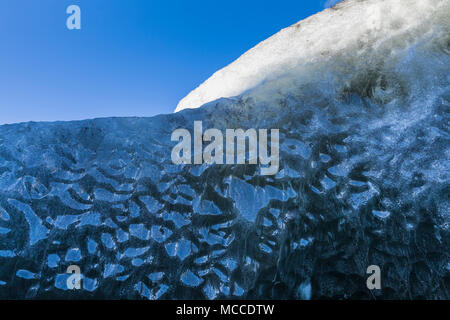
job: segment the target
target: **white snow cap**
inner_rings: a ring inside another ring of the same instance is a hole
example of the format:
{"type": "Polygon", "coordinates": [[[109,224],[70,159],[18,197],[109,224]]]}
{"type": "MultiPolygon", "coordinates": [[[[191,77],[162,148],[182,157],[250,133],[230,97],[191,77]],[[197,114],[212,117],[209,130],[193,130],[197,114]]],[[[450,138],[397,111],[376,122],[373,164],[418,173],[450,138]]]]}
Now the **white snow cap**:
{"type": "MultiPolygon", "coordinates": [[[[389,59],[407,46],[413,46],[420,37],[425,37],[427,33],[434,32],[433,25],[438,18],[441,26],[448,27],[449,22],[450,0],[344,0],[336,5],[280,31],[273,36],[254,47],[228,66],[218,71],[179,102],[175,112],[191,108],[197,108],[209,102],[222,98],[237,96],[265,82],[282,78],[289,74],[305,77],[317,77],[318,70],[328,70],[332,68],[342,68],[357,62],[367,64],[376,62],[374,57],[385,55],[389,59]],[[328,67],[320,69],[320,65],[328,67]]],[[[279,84],[281,89],[286,85],[285,81],[279,84]]],[[[351,69],[346,72],[351,76],[351,69]]]]}

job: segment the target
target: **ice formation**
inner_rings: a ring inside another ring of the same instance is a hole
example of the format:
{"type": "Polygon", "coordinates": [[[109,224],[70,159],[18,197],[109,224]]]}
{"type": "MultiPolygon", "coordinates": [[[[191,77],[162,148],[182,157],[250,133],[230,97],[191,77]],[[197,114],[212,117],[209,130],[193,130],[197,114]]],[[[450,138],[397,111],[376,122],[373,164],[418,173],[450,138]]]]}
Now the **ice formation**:
{"type": "MultiPolygon", "coordinates": [[[[254,47],[228,66],[216,72],[207,80],[178,103],[176,111],[191,108],[198,108],[204,104],[218,99],[238,96],[258,86],[262,86],[261,94],[265,100],[272,96],[284,95],[288,92],[298,91],[297,87],[314,84],[320,88],[322,94],[329,95],[361,81],[360,77],[370,72],[374,77],[373,81],[383,82],[389,87],[389,92],[373,92],[378,95],[396,96],[401,89],[399,81],[404,81],[403,85],[407,85],[419,78],[424,71],[417,65],[418,70],[397,70],[411,68],[408,59],[412,52],[423,46],[441,46],[442,50],[447,47],[450,13],[449,0],[344,0],[333,7],[282,30],[273,36],[254,47]],[[376,78],[377,74],[382,72],[384,79],[376,78]]],[[[383,83],[379,83],[380,91],[383,87],[383,83]]]]}
{"type": "Polygon", "coordinates": [[[149,118],[111,118],[73,122],[29,123],[0,126],[0,298],[34,298],[203,299],[374,299],[450,299],[450,205],[449,200],[450,164],[450,72],[449,0],[420,1],[346,1],[281,33],[258,47],[269,51],[255,50],[236,62],[236,68],[249,58],[249,66],[262,69],[248,76],[224,70],[213,78],[185,102],[191,107],[210,101],[201,108],[149,118]],[[280,128],[280,166],[276,176],[262,176],[257,165],[174,165],[171,160],[171,133],[178,128],[186,128],[192,133],[194,121],[203,121],[204,128],[280,128]],[[372,264],[381,268],[382,289],[371,291],[366,286],[366,270],[372,264]],[[78,265],[83,276],[80,290],[69,290],[67,268],[78,265]],[[251,63],[253,54],[265,57],[277,46],[281,48],[269,57],[276,68],[251,63]],[[299,34],[299,43],[288,36],[299,34]],[[239,95],[233,98],[213,99],[229,95],[239,95]]]}

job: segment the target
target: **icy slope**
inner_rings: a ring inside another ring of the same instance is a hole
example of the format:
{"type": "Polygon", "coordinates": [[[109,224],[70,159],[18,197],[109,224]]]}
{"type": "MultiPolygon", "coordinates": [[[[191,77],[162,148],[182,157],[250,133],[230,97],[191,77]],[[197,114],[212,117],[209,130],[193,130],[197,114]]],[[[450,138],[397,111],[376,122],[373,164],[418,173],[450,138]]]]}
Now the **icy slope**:
{"type": "MultiPolygon", "coordinates": [[[[399,61],[408,59],[409,51],[424,42],[428,42],[431,35],[444,37],[448,36],[450,21],[450,0],[344,0],[335,6],[283,30],[254,47],[228,66],[218,71],[201,85],[179,102],[176,112],[187,108],[197,108],[206,103],[220,98],[237,96],[265,82],[278,79],[270,85],[270,94],[264,89],[265,99],[279,90],[284,92],[292,91],[292,87],[313,83],[321,88],[322,94],[341,91],[354,82],[359,80],[360,73],[366,70],[384,70],[387,84],[392,85],[391,92],[400,89],[391,82],[405,81],[404,85],[417,80],[421,71],[399,79],[390,74],[399,65],[399,61]]],[[[445,39],[441,45],[446,46],[445,39]]]]}
{"type": "MultiPolygon", "coordinates": [[[[421,4],[424,17],[418,24],[393,24],[403,30],[397,38],[390,33],[389,41],[374,44],[377,54],[363,45],[369,36],[361,38],[361,56],[346,51],[300,67],[301,71],[276,76],[236,97],[220,99],[197,109],[149,118],[112,118],[60,123],[29,123],[0,126],[0,298],[33,298],[208,299],[246,298],[263,299],[450,299],[450,166],[450,73],[448,1],[403,1],[405,13],[421,4]],[[203,128],[259,128],[280,130],[280,172],[274,176],[261,176],[257,165],[173,165],[170,155],[172,148],[171,133],[180,127],[192,131],[195,120],[203,120],[203,128]],[[371,265],[381,266],[382,290],[368,291],[366,269],[371,265]],[[78,265],[83,275],[81,290],[67,290],[67,271],[70,265],[78,265]]],[[[391,8],[396,1],[343,2],[350,10],[370,4],[391,8]]]]}

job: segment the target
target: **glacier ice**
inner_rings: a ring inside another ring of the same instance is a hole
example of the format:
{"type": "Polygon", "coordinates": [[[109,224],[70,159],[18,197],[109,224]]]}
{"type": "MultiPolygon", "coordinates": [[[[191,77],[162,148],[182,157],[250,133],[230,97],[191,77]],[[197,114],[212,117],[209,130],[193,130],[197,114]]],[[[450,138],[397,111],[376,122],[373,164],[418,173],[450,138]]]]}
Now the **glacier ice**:
{"type": "MultiPolygon", "coordinates": [[[[446,39],[450,17],[449,0],[343,0],[333,7],[282,30],[245,53],[231,64],[218,71],[179,102],[176,111],[198,107],[221,98],[229,98],[243,94],[256,87],[263,87],[257,96],[265,100],[292,92],[292,88],[315,84],[323,95],[334,94],[334,90],[360,82],[360,77],[373,72],[374,81],[384,82],[389,88],[384,88],[382,83],[375,94],[388,97],[397,95],[402,85],[416,77],[420,77],[422,70],[413,67],[407,77],[400,79],[396,78],[399,74],[393,68],[408,68],[405,64],[398,63],[399,58],[407,59],[413,49],[430,39],[431,35],[442,34],[442,46],[446,46],[446,39]],[[376,74],[381,68],[385,71],[383,79],[377,78],[376,74]]],[[[375,89],[361,86],[360,90],[375,89]]]]}
{"type": "Polygon", "coordinates": [[[12,124],[0,126],[0,229],[0,291],[0,298],[31,298],[212,299],[230,298],[247,299],[343,299],[449,299],[450,223],[449,185],[450,131],[450,52],[449,1],[348,0],[283,32],[260,47],[281,48],[270,56],[273,62],[293,63],[292,68],[269,68],[255,71],[258,76],[238,81],[239,72],[224,71],[208,82],[208,96],[192,95],[194,103],[209,102],[202,107],[150,118],[111,118],[69,122],[12,124]],[[280,170],[276,176],[262,176],[257,165],[174,165],[171,161],[171,133],[178,128],[191,129],[197,119],[207,128],[280,128],[280,170]],[[370,292],[366,286],[366,270],[369,265],[380,265],[382,274],[382,290],[370,292]],[[83,275],[81,290],[68,290],[66,269],[73,264],[79,265],[83,275]],[[222,84],[223,91],[213,91],[215,80],[222,84]],[[302,44],[317,38],[320,42],[308,46],[302,44]],[[299,38],[299,42],[291,41],[290,34],[299,38]],[[335,30],[348,38],[337,37],[335,30]],[[282,47],[286,41],[292,48],[282,47]]]}

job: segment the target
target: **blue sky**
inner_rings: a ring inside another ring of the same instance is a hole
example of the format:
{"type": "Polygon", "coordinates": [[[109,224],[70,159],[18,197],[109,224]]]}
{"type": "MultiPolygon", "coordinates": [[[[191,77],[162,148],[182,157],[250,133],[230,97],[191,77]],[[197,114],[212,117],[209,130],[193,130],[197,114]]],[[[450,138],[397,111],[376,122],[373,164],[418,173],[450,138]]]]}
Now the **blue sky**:
{"type": "Polygon", "coordinates": [[[157,114],[173,112],[179,100],[215,72],[233,61],[246,51],[283,28],[322,10],[329,0],[163,0],[0,0],[0,124],[30,121],[76,120],[99,117],[118,116],[152,116],[157,114]],[[73,3],[81,8],[82,30],[68,30],[66,26],[66,8],[73,3]]]}

